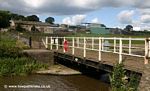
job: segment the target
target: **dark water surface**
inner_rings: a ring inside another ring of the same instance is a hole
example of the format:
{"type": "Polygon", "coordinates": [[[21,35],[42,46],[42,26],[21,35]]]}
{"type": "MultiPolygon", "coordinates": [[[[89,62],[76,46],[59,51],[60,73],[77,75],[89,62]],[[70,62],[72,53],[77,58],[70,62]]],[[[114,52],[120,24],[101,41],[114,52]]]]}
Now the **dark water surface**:
{"type": "Polygon", "coordinates": [[[86,76],[82,75],[70,76],[61,76],[43,75],[32,75],[28,76],[23,76],[5,77],[0,77],[0,91],[111,91],[108,89],[110,89],[108,84],[104,83],[99,80],[86,76]]]}

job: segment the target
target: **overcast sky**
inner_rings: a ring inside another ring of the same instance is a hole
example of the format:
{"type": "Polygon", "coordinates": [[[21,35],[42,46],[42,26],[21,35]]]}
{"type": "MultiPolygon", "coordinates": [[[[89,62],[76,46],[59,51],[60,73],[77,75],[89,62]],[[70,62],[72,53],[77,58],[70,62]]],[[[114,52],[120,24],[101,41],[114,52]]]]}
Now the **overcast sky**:
{"type": "Polygon", "coordinates": [[[3,10],[8,10],[12,12],[24,15],[30,15],[35,14],[39,16],[41,21],[44,21],[45,18],[49,16],[51,16],[55,18],[56,23],[62,23],[75,25],[76,24],[80,24],[81,22],[85,22],[102,23],[109,27],[119,27],[123,28],[124,27],[128,24],[132,24],[136,30],[137,29],[142,28],[142,29],[150,27],[150,0],[0,0],[0,9],[3,10]]]}

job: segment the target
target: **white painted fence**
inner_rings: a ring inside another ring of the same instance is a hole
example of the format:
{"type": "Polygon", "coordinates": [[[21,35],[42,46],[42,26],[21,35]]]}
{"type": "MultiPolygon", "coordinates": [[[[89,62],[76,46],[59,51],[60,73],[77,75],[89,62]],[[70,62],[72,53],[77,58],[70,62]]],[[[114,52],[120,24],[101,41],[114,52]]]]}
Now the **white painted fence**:
{"type": "MultiPolygon", "coordinates": [[[[47,37],[44,39],[42,39],[43,43],[45,46],[45,47],[50,49],[51,50],[59,50],[60,48],[63,49],[64,47],[64,41],[68,41],[68,47],[72,49],[72,55],[76,54],[75,53],[75,49],[82,49],[83,51],[83,57],[86,57],[86,51],[89,50],[98,52],[98,60],[101,61],[102,59],[102,52],[109,52],[114,53],[119,55],[119,63],[121,63],[123,59],[122,55],[127,55],[131,56],[140,57],[144,58],[145,61],[143,62],[146,64],[148,64],[148,59],[150,56],[150,38],[125,38],[107,37],[47,37]],[[139,52],[143,52],[143,54],[137,54],[137,50],[139,52]]],[[[63,50],[64,53],[67,51],[63,50]]]]}

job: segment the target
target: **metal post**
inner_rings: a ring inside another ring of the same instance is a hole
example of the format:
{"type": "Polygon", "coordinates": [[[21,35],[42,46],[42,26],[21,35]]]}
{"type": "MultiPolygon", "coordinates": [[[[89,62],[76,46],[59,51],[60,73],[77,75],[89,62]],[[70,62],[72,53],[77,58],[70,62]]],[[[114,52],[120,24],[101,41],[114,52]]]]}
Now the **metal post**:
{"type": "Polygon", "coordinates": [[[86,55],[86,38],[84,36],[84,55],[83,55],[85,59],[86,55]]]}
{"type": "Polygon", "coordinates": [[[74,41],[74,36],[72,39],[72,55],[74,55],[74,46],[75,48],[74,41]]]}
{"type": "Polygon", "coordinates": [[[114,53],[116,53],[116,37],[114,37],[114,53]]]}
{"type": "MultiPolygon", "coordinates": [[[[63,49],[64,54],[66,52],[65,49],[63,49]]],[[[63,43],[65,42],[65,36],[64,38],[64,42],[63,43]]],[[[64,48],[64,44],[63,47],[64,48]]]]}
{"type": "Polygon", "coordinates": [[[31,49],[32,47],[32,37],[30,35],[29,40],[29,45],[31,49]]]}
{"type": "Polygon", "coordinates": [[[101,37],[99,37],[99,61],[101,61],[101,52],[102,42],[101,37]]]}
{"type": "Polygon", "coordinates": [[[92,49],[94,49],[94,37],[92,37],[92,49]]]}
{"type": "Polygon", "coordinates": [[[53,48],[53,44],[52,40],[53,41],[51,36],[50,40],[51,38],[51,46],[50,47],[52,51],[53,48]]]}
{"type": "Polygon", "coordinates": [[[45,44],[47,50],[48,46],[48,37],[46,37],[46,46],[45,44]]]}
{"type": "Polygon", "coordinates": [[[129,54],[131,54],[131,43],[132,45],[131,36],[129,39],[129,54]]]}
{"type": "Polygon", "coordinates": [[[120,38],[119,42],[120,40],[119,44],[120,42],[119,47],[119,64],[122,63],[122,38],[120,38]]]}
{"type": "Polygon", "coordinates": [[[148,46],[149,42],[148,39],[145,39],[145,53],[144,64],[148,64],[148,56],[149,48],[149,44],[148,46]]]}

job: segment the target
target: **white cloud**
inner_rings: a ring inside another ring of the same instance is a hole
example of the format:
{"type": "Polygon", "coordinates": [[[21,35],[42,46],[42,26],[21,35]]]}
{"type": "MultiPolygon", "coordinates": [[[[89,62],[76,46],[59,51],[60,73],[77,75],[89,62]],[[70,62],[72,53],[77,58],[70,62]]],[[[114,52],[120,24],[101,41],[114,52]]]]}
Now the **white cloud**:
{"type": "Polygon", "coordinates": [[[37,8],[44,5],[42,4],[45,4],[46,0],[23,0],[27,6],[33,8],[31,7],[36,8],[37,8]]]}
{"type": "Polygon", "coordinates": [[[98,10],[105,7],[132,7],[142,9],[140,8],[145,9],[150,8],[150,0],[14,0],[1,0],[0,3],[0,9],[4,9],[9,10],[16,13],[23,14],[42,14],[40,13],[47,14],[64,15],[84,14],[84,13],[93,11],[98,10]]]}
{"type": "Polygon", "coordinates": [[[63,19],[62,22],[64,24],[71,24],[71,18],[69,17],[67,17],[63,19]]]}
{"type": "Polygon", "coordinates": [[[139,27],[134,27],[133,25],[133,30],[136,31],[140,31],[142,29],[139,27]]]}
{"type": "Polygon", "coordinates": [[[74,15],[76,16],[68,17],[64,18],[62,21],[63,24],[76,25],[80,24],[85,20],[86,16],[87,15],[74,15]]]}
{"type": "Polygon", "coordinates": [[[141,22],[144,23],[150,23],[150,15],[142,15],[141,18],[141,22]]]}
{"type": "Polygon", "coordinates": [[[132,10],[123,10],[125,11],[121,11],[118,15],[118,19],[120,23],[125,24],[131,24],[133,22],[132,19],[133,14],[134,16],[134,11],[132,10]]]}
{"type": "Polygon", "coordinates": [[[99,19],[97,18],[95,18],[91,20],[91,23],[100,23],[99,19]]]}

